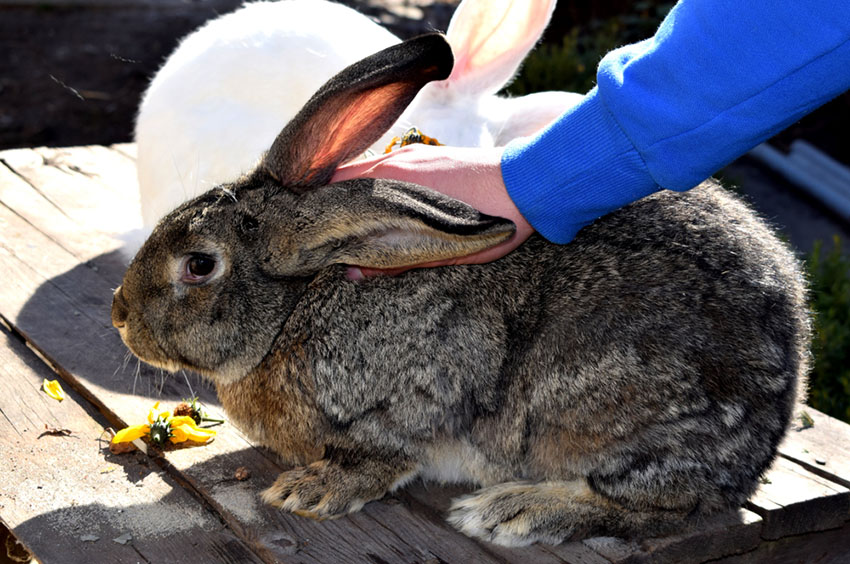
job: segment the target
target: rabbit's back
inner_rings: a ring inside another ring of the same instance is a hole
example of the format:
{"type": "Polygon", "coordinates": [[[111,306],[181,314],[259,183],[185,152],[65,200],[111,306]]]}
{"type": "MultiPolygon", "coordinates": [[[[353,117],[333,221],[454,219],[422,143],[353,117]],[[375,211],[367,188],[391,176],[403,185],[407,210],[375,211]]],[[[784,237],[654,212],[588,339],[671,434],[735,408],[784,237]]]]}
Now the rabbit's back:
{"type": "MultiPolygon", "coordinates": [[[[697,491],[706,509],[744,502],[769,464],[788,422],[805,374],[809,331],[803,280],[796,258],[747,207],[718,187],[707,184],[685,193],[661,192],[603,218],[581,232],[571,245],[555,246],[535,236],[508,257],[490,265],[416,271],[401,277],[338,284],[311,305],[309,319],[294,320],[310,324],[309,354],[320,407],[334,422],[368,442],[402,444],[415,440],[429,445],[433,464],[456,468],[445,449],[465,458],[468,473],[457,478],[484,481],[519,477],[554,480],[582,476],[611,495],[643,495],[648,504],[676,491],[685,496],[697,491]],[[674,481],[695,486],[668,489],[674,481]],[[660,478],[646,488],[647,475],[660,478]]],[[[670,499],[671,506],[693,500],[670,499]]],[[[326,273],[330,280],[342,273],[326,273]]]]}
{"type": "Polygon", "coordinates": [[[797,259],[749,209],[718,186],[706,185],[684,193],[662,192],[600,220],[580,234],[573,243],[558,250],[541,286],[559,297],[546,303],[543,323],[527,352],[516,359],[516,390],[528,389],[529,418],[507,418],[530,437],[527,457],[538,478],[575,473],[589,477],[591,484],[615,498],[635,491],[652,476],[660,477],[645,501],[657,500],[687,481],[699,482],[700,502],[708,508],[741,503],[756,489],[757,478],[770,464],[804,386],[810,331],[804,280],[797,259]]]}

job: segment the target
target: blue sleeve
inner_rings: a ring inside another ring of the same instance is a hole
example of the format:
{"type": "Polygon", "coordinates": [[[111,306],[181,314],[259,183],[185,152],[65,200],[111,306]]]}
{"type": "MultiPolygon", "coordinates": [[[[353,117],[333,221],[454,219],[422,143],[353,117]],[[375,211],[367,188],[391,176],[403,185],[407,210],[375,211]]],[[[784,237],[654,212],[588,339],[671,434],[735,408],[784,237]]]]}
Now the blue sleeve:
{"type": "Polygon", "coordinates": [[[531,225],[547,239],[561,244],[570,241],[581,228],[601,216],[660,189],[688,190],[736,158],[850,87],[850,0],[680,0],[651,39],[612,51],[599,63],[596,87],[577,105],[536,136],[517,140],[507,147],[502,158],[502,174],[510,196],[531,225]]]}

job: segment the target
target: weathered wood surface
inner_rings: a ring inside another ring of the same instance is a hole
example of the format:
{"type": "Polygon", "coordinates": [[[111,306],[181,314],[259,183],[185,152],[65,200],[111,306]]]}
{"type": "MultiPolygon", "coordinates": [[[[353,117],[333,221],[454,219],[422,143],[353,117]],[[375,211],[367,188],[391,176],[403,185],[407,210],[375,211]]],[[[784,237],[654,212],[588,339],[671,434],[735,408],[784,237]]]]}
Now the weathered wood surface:
{"type": "Polygon", "coordinates": [[[806,410],[814,423],[813,427],[805,428],[798,424],[786,437],[781,446],[781,452],[784,457],[804,467],[813,473],[844,486],[850,489],[850,426],[838,420],[814,410],[806,410]]]}
{"type": "Polygon", "coordinates": [[[3,461],[0,471],[0,515],[5,523],[42,562],[138,562],[141,557],[150,562],[261,562],[250,549],[231,532],[217,516],[177,483],[152,460],[141,454],[113,455],[108,452],[109,435],[104,432],[106,421],[76,392],[67,389],[67,398],[60,403],[40,391],[43,378],[52,379],[56,376],[9,331],[0,326],[0,378],[4,384],[0,398],[0,457],[3,461]]]}
{"type": "MultiPolygon", "coordinates": [[[[172,450],[148,460],[140,454],[114,457],[93,444],[80,454],[80,440],[50,436],[31,443],[15,437],[17,426],[72,425],[88,436],[106,425],[117,427],[142,421],[154,400],[168,405],[195,394],[215,411],[216,396],[196,375],[166,375],[130,360],[109,320],[112,289],[119,284],[128,258],[119,253],[123,239],[139,228],[133,145],[63,149],[20,149],[0,153],[0,318],[41,357],[39,362],[8,333],[3,365],[26,368],[2,371],[3,459],[13,461],[2,483],[0,516],[25,543],[34,534],[50,535],[55,515],[76,515],[74,507],[99,505],[97,482],[74,478],[73,469],[120,465],[122,473],[111,472],[108,492],[132,491],[151,500],[143,507],[157,507],[157,503],[189,503],[205,519],[183,535],[204,561],[232,561],[234,553],[268,562],[532,562],[604,564],[610,562],[699,562],[733,557],[749,563],[756,554],[798,554],[802,542],[826,558],[850,555],[850,538],[838,534],[850,520],[850,427],[811,410],[815,427],[791,432],[759,492],[737,514],[715,516],[697,530],[678,536],[632,542],[602,537],[563,545],[507,549],[478,542],[457,533],[443,521],[448,502],[463,489],[419,483],[343,519],[319,523],[274,510],[259,503],[258,494],[283,469],[270,452],[253,447],[238,430],[225,423],[212,445],[172,450]],[[67,470],[55,474],[81,497],[52,499],[46,489],[32,491],[32,508],[24,507],[10,493],[31,476],[46,476],[59,464],[67,470]],[[31,387],[49,368],[79,394],[57,406],[31,387]],[[130,479],[143,463],[155,469],[157,483],[130,479]],[[248,467],[253,477],[242,483],[233,478],[237,467],[248,467]],[[46,453],[37,449],[51,449],[52,464],[41,465],[46,453]],[[156,496],[163,484],[171,484],[168,496],[156,496]]],[[[71,535],[62,554],[32,545],[44,563],[90,561],[92,547],[71,535]]],[[[135,536],[130,543],[138,555],[152,561],[178,561],[183,547],[176,536],[155,553],[157,544],[135,536]]],[[[116,530],[114,523],[96,523],[104,532],[100,543],[116,530]]]]}
{"type": "Polygon", "coordinates": [[[761,535],[765,539],[774,540],[784,537],[821,530],[841,527],[850,515],[850,492],[845,487],[812,474],[802,467],[780,457],[773,465],[756,493],[748,502],[747,507],[762,516],[764,522],[761,535]]]}

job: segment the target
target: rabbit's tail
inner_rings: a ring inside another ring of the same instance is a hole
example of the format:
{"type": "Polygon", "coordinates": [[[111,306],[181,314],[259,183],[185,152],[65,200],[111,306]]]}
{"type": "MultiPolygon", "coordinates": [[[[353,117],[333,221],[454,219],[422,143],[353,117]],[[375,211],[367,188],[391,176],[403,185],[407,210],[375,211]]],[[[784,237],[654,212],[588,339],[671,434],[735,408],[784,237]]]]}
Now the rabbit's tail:
{"type": "Polygon", "coordinates": [[[646,536],[658,536],[682,529],[694,511],[656,508],[631,509],[593,490],[584,479],[569,481],[525,482],[511,482],[483,488],[472,494],[456,500],[451,507],[448,521],[465,534],[506,546],[522,546],[537,542],[556,544],[573,537],[583,537],[596,535],[630,537],[639,534],[646,536]]]}

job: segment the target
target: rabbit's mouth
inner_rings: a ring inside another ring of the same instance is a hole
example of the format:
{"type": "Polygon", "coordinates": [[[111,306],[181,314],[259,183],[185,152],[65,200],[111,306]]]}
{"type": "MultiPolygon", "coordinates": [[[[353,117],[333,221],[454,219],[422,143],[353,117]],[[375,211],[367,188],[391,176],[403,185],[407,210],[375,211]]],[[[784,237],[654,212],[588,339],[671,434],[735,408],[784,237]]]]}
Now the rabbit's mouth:
{"type": "Polygon", "coordinates": [[[134,354],[143,361],[157,368],[160,368],[169,372],[174,373],[185,367],[172,360],[166,359],[163,361],[145,356],[140,355],[134,351],[134,354]]]}
{"type": "Polygon", "coordinates": [[[139,337],[139,331],[130,331],[128,323],[117,328],[121,337],[123,342],[134,355],[144,362],[154,367],[173,373],[187,367],[183,366],[169,357],[158,343],[149,338],[139,337]]]}
{"type": "Polygon", "coordinates": [[[111,314],[113,326],[117,329],[122,340],[129,350],[142,361],[155,367],[174,372],[182,368],[179,363],[175,362],[151,336],[143,320],[133,319],[127,304],[123,291],[123,286],[119,286],[114,292],[112,309],[111,314]]]}

